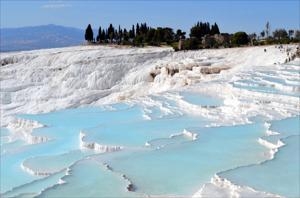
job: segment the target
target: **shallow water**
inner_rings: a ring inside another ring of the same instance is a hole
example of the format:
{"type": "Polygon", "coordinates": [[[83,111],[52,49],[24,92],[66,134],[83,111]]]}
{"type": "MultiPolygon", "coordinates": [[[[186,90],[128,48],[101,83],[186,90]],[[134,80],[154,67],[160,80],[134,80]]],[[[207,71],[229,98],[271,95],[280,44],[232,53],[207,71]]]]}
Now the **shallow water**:
{"type": "Polygon", "coordinates": [[[182,98],[189,103],[200,106],[220,106],[224,103],[223,102],[222,100],[212,96],[207,96],[195,93],[187,92],[181,92],[180,95],[184,97],[182,98]]]}
{"type": "Polygon", "coordinates": [[[26,187],[14,189],[10,194],[23,194],[22,188],[27,193],[38,194],[46,184],[50,186],[54,185],[53,178],[43,174],[54,174],[69,167],[71,176],[66,177],[67,184],[60,185],[43,192],[41,196],[57,196],[70,193],[78,196],[99,194],[106,195],[113,193],[111,189],[90,192],[89,189],[97,189],[97,186],[107,185],[106,181],[112,185],[118,194],[126,193],[124,186],[117,187],[120,182],[125,182],[120,178],[116,179],[102,167],[104,163],[108,163],[114,173],[125,174],[135,186],[135,191],[142,194],[163,195],[192,195],[200,186],[209,181],[214,174],[224,169],[228,169],[254,162],[259,162],[265,159],[266,148],[258,144],[256,140],[264,134],[266,129],[262,123],[246,125],[210,128],[202,128],[208,121],[198,116],[178,115],[172,118],[158,116],[152,120],[143,119],[141,107],[135,106],[124,106],[120,109],[106,110],[89,108],[68,110],[40,115],[24,115],[20,117],[37,120],[48,126],[35,130],[34,135],[51,137],[51,141],[39,144],[20,146],[20,152],[3,155],[2,166],[6,172],[0,175],[5,179],[12,175],[20,178],[17,183],[13,178],[7,180],[2,192],[27,183],[26,187]],[[79,131],[83,131],[86,135],[85,141],[108,145],[118,145],[123,147],[124,151],[108,154],[99,154],[90,150],[79,150],[79,131]],[[31,175],[21,169],[20,164],[43,176],[31,175]],[[86,183],[85,187],[79,188],[82,182],[81,178],[86,178],[96,182],[86,183]],[[190,132],[197,135],[195,139],[182,133],[185,129],[190,132]],[[90,159],[94,159],[100,163],[96,165],[90,159]],[[32,182],[38,179],[43,182],[36,181],[33,186],[32,182]],[[84,162],[75,162],[84,158],[84,162]],[[169,179],[175,175],[177,179],[169,179]],[[124,112],[129,117],[124,118],[124,112]],[[27,190],[32,185],[32,191],[27,190]]]}
{"type": "Polygon", "coordinates": [[[226,169],[232,168],[240,164],[247,164],[254,161],[257,162],[264,159],[264,152],[267,152],[267,149],[257,144],[256,139],[264,133],[264,127],[260,124],[244,125],[232,127],[208,128],[193,129],[200,137],[195,141],[174,143],[157,150],[136,152],[135,154],[117,158],[108,161],[112,168],[127,175],[137,187],[137,191],[157,195],[176,195],[185,196],[190,195],[206,182],[209,182],[210,178],[217,172],[225,168],[226,169]]]}
{"type": "Polygon", "coordinates": [[[298,197],[300,193],[299,189],[300,183],[299,179],[300,177],[299,163],[300,161],[300,136],[299,128],[300,130],[299,121],[300,117],[297,117],[288,119],[285,120],[275,121],[272,124],[272,128],[281,134],[273,136],[282,141],[285,144],[276,154],[274,159],[261,164],[247,166],[235,169],[221,173],[220,176],[226,178],[231,181],[237,184],[250,186],[257,190],[271,192],[271,193],[289,197],[298,197]]]}
{"type": "MultiPolygon", "coordinates": [[[[195,111],[222,112],[222,107],[230,108],[218,97],[209,96],[192,91],[174,91],[145,97],[143,102],[139,100],[98,107],[89,107],[63,110],[44,114],[32,115],[18,115],[17,117],[42,123],[45,127],[35,129],[31,135],[47,137],[48,141],[36,144],[28,144],[26,139],[16,139],[7,129],[1,128],[1,182],[1,197],[17,196],[22,197],[33,197],[38,195],[42,197],[85,197],[102,196],[129,197],[153,195],[168,196],[191,196],[196,192],[216,174],[238,185],[251,187],[259,191],[263,191],[290,197],[299,195],[299,130],[299,116],[280,120],[270,120],[264,115],[248,116],[252,123],[230,126],[222,126],[222,117],[216,120],[212,118],[199,116],[196,112],[189,114],[178,104],[188,104],[193,107],[197,106],[195,111]],[[257,142],[260,138],[276,145],[280,140],[286,145],[281,147],[273,160],[268,161],[270,156],[270,149],[257,142]],[[221,127],[206,127],[215,122],[219,122],[221,127]],[[267,136],[267,130],[280,133],[277,135],[267,136]],[[119,148],[104,151],[98,148],[119,148]],[[271,123],[270,128],[266,126],[265,122],[271,123]],[[212,106],[216,108],[206,108],[212,106]]],[[[295,77],[296,65],[288,65],[279,66],[279,73],[268,71],[251,72],[231,83],[236,87],[257,92],[272,93],[289,96],[293,98],[298,96],[298,81],[295,77]],[[297,88],[284,90],[279,85],[297,88]],[[288,76],[290,81],[281,80],[288,76]]],[[[242,112],[232,111],[240,116],[244,116],[242,112]]],[[[250,98],[247,102],[253,102],[250,98]]]]}
{"type": "Polygon", "coordinates": [[[63,179],[66,183],[62,185],[59,185],[54,188],[49,189],[42,193],[41,197],[135,197],[136,195],[127,191],[128,182],[122,178],[121,174],[114,173],[108,170],[102,165],[93,160],[83,160],[85,161],[80,161],[71,167],[71,175],[65,176],[63,179]]]}
{"type": "Polygon", "coordinates": [[[247,73],[243,73],[240,77],[242,79],[232,82],[233,86],[239,88],[257,92],[269,93],[276,94],[292,96],[296,97],[300,97],[300,92],[299,71],[299,67],[296,63],[292,64],[288,64],[278,65],[277,64],[275,72],[273,67],[271,70],[259,70],[254,72],[252,71],[247,71],[247,73]]]}

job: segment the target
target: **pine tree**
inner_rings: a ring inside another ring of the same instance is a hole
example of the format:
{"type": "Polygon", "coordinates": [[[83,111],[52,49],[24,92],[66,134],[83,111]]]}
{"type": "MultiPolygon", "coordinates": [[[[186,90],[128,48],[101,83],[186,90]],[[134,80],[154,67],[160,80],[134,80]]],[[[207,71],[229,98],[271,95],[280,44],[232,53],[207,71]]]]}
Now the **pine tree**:
{"type": "Polygon", "coordinates": [[[132,24],[132,28],[129,32],[129,38],[133,39],[135,36],[135,26],[133,25],[132,24]]]}
{"type": "Polygon", "coordinates": [[[205,25],[201,23],[203,22],[201,22],[199,23],[198,21],[197,24],[193,26],[190,30],[190,37],[195,37],[193,38],[201,39],[202,36],[204,36],[204,31],[205,25]]]}
{"type": "Polygon", "coordinates": [[[129,40],[129,36],[128,32],[126,28],[124,28],[123,33],[123,39],[124,41],[128,41],[129,40]]]}
{"type": "Polygon", "coordinates": [[[216,34],[220,34],[220,31],[218,26],[215,22],[214,27],[215,25],[215,32],[216,34]]]}
{"type": "Polygon", "coordinates": [[[111,44],[115,36],[115,32],[114,28],[112,24],[110,24],[108,30],[107,34],[108,32],[108,37],[109,37],[111,44]]]}
{"type": "Polygon", "coordinates": [[[140,28],[138,22],[136,25],[136,35],[137,37],[140,33],[140,28]]]}
{"type": "Polygon", "coordinates": [[[288,34],[286,30],[284,29],[276,29],[273,33],[273,37],[276,39],[280,40],[283,39],[288,38],[288,34]]]}
{"type": "Polygon", "coordinates": [[[117,41],[119,40],[119,37],[117,29],[115,29],[114,32],[113,39],[117,41]]]}
{"type": "Polygon", "coordinates": [[[123,33],[121,28],[119,24],[118,31],[118,35],[119,39],[118,40],[119,44],[120,44],[123,38],[123,33]]]}
{"type": "Polygon", "coordinates": [[[217,24],[215,22],[214,25],[211,26],[211,32],[210,33],[211,35],[220,34],[220,32],[217,24]]]}
{"type": "Polygon", "coordinates": [[[152,44],[153,43],[154,37],[156,30],[154,28],[150,28],[147,32],[145,40],[147,41],[145,42],[152,44]]]}
{"type": "Polygon", "coordinates": [[[270,24],[268,21],[266,24],[266,28],[265,32],[268,39],[270,32],[270,24]]]}
{"type": "Polygon", "coordinates": [[[106,39],[105,34],[105,30],[103,29],[101,33],[100,40],[104,41],[106,39]]]}
{"type": "Polygon", "coordinates": [[[207,22],[205,25],[205,31],[204,35],[210,34],[211,30],[210,28],[210,24],[207,22]]]}
{"type": "Polygon", "coordinates": [[[101,40],[101,32],[102,34],[101,25],[98,30],[98,34],[96,40],[98,42],[102,41],[101,40]]]}
{"type": "Polygon", "coordinates": [[[108,29],[106,29],[105,34],[105,40],[108,40],[109,38],[108,29]]]}
{"type": "Polygon", "coordinates": [[[92,42],[94,38],[93,35],[93,31],[91,25],[89,24],[86,29],[85,34],[85,40],[89,41],[87,42],[92,42]]]}
{"type": "Polygon", "coordinates": [[[265,36],[265,31],[262,31],[260,34],[263,39],[265,36]]]}
{"type": "Polygon", "coordinates": [[[140,34],[145,34],[143,35],[147,34],[148,28],[147,29],[147,24],[146,23],[142,23],[140,27],[140,34]]]}

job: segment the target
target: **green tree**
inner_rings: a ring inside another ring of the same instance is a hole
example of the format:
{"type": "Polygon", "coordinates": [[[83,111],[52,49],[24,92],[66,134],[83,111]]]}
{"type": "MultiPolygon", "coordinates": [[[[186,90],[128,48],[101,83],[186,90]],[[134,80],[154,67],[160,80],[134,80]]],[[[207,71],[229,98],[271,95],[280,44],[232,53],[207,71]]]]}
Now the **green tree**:
{"type": "Polygon", "coordinates": [[[137,46],[143,46],[144,44],[144,37],[141,35],[137,35],[134,39],[134,45],[137,46]]]}
{"type": "Polygon", "coordinates": [[[108,29],[106,29],[105,34],[105,39],[107,42],[109,38],[108,29]]]}
{"type": "Polygon", "coordinates": [[[276,29],[273,33],[273,37],[278,40],[284,39],[288,38],[288,34],[286,30],[284,29],[276,29]]]}
{"type": "Polygon", "coordinates": [[[147,33],[146,36],[146,37],[145,41],[150,44],[153,44],[154,38],[154,37],[156,30],[154,28],[150,28],[147,33]]]}
{"type": "Polygon", "coordinates": [[[197,24],[193,26],[190,30],[190,35],[191,39],[192,37],[196,38],[200,40],[202,36],[204,36],[203,26],[201,22],[200,24],[199,21],[197,24]]]}
{"type": "Polygon", "coordinates": [[[124,28],[123,33],[123,40],[127,42],[129,39],[129,34],[126,28],[124,28]]]}
{"type": "Polygon", "coordinates": [[[174,37],[175,35],[172,28],[171,28],[165,27],[167,28],[163,28],[163,41],[168,43],[169,45],[174,39],[174,37]]]}
{"type": "Polygon", "coordinates": [[[129,32],[129,38],[133,39],[135,36],[135,26],[133,25],[132,24],[132,28],[129,32]]]}
{"type": "Polygon", "coordinates": [[[160,45],[160,44],[163,40],[164,36],[164,32],[162,28],[160,27],[158,27],[155,32],[154,35],[154,36],[153,40],[156,45],[160,45]]]}
{"type": "Polygon", "coordinates": [[[108,36],[110,40],[111,43],[115,37],[115,30],[112,24],[110,24],[107,32],[108,34],[108,36]]]}
{"type": "Polygon", "coordinates": [[[93,31],[91,25],[89,24],[86,29],[85,34],[85,40],[89,41],[87,42],[92,42],[94,38],[93,35],[93,31]]]}
{"type": "Polygon", "coordinates": [[[123,32],[119,24],[118,31],[118,43],[120,44],[123,38],[123,32]]]}
{"type": "Polygon", "coordinates": [[[266,28],[265,32],[268,39],[270,32],[270,24],[271,23],[267,22],[265,28],[266,26],[266,28]]]}
{"type": "Polygon", "coordinates": [[[174,38],[177,42],[181,37],[181,39],[185,39],[185,36],[186,32],[182,32],[182,31],[183,30],[179,29],[176,31],[175,38],[174,38]]]}
{"type": "Polygon", "coordinates": [[[101,32],[102,34],[101,25],[98,30],[98,34],[96,38],[96,41],[99,42],[101,41],[101,32]]]}
{"type": "Polygon", "coordinates": [[[191,38],[187,40],[184,42],[184,49],[191,50],[199,49],[199,42],[197,38],[191,38]]]}
{"type": "Polygon", "coordinates": [[[106,39],[105,36],[105,30],[103,29],[101,33],[100,40],[104,41],[106,39]]]}
{"type": "Polygon", "coordinates": [[[136,36],[140,34],[140,28],[138,22],[136,25],[136,36]]]}
{"type": "Polygon", "coordinates": [[[220,34],[219,28],[217,24],[215,22],[214,25],[212,25],[210,33],[211,35],[220,34]]]}
{"type": "MultiPolygon", "coordinates": [[[[198,22],[197,24],[193,26],[190,30],[190,37],[193,37],[199,39],[197,40],[201,40],[202,37],[208,34],[212,34],[211,27],[210,29],[210,25],[207,21],[206,23],[198,22]]],[[[219,32],[217,25],[216,28],[214,25],[214,33],[217,32],[215,33],[219,32]]]]}
{"type": "Polygon", "coordinates": [[[140,26],[140,34],[146,35],[148,31],[148,28],[146,23],[142,23],[140,26]]]}
{"type": "Polygon", "coordinates": [[[263,39],[265,36],[265,31],[262,31],[260,34],[263,39]]]}
{"type": "Polygon", "coordinates": [[[248,35],[244,32],[236,32],[232,37],[231,41],[232,43],[232,44],[240,46],[238,45],[244,45],[249,43],[249,39],[248,35]]]}

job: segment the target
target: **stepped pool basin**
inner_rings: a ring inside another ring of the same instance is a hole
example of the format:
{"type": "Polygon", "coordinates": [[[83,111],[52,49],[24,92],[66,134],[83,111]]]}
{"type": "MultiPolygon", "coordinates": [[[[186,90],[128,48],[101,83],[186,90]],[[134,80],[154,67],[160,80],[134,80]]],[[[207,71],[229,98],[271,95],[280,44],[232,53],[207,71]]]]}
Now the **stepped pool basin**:
{"type": "MultiPolygon", "coordinates": [[[[217,77],[213,81],[199,82],[186,87],[131,98],[114,103],[89,103],[83,107],[65,109],[39,114],[19,114],[11,115],[11,122],[0,130],[1,166],[0,172],[1,186],[1,197],[149,197],[198,197],[209,191],[209,187],[224,196],[252,197],[259,194],[263,197],[299,197],[300,174],[299,167],[299,130],[299,99],[300,93],[299,62],[292,62],[287,64],[251,67],[246,70],[241,70],[236,73],[217,77]]],[[[210,64],[217,63],[218,59],[214,59],[210,64]]]]}

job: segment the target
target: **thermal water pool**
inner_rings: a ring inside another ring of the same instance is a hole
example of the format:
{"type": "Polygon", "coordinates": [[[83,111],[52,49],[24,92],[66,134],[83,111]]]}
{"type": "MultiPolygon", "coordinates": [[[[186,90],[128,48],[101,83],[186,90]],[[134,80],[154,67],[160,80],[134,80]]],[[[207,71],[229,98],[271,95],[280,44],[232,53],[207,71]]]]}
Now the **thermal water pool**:
{"type": "Polygon", "coordinates": [[[281,141],[285,144],[276,154],[274,159],[270,161],[267,161],[261,164],[257,164],[241,167],[224,172],[219,175],[235,183],[242,185],[250,186],[258,190],[270,192],[283,196],[292,197],[298,197],[300,193],[299,189],[300,183],[299,179],[300,177],[299,171],[300,153],[300,131],[299,133],[300,126],[300,122],[299,124],[300,117],[289,118],[284,120],[272,121],[271,130],[281,133],[272,137],[276,138],[281,141]]]}
{"type": "Polygon", "coordinates": [[[6,181],[2,188],[2,193],[14,188],[13,190],[2,195],[7,196],[25,194],[29,196],[36,196],[42,191],[41,196],[58,197],[62,195],[69,195],[81,197],[85,195],[94,196],[113,194],[117,196],[142,196],[146,194],[157,195],[171,195],[190,196],[205,183],[216,173],[225,170],[254,163],[258,163],[266,159],[268,149],[260,145],[256,140],[265,134],[266,128],[263,122],[258,122],[253,124],[222,127],[203,127],[210,121],[199,116],[181,115],[175,113],[171,116],[156,112],[152,120],[144,120],[142,106],[121,104],[110,107],[96,108],[85,108],[73,109],[38,115],[20,115],[19,117],[37,121],[47,126],[34,130],[33,135],[49,137],[49,141],[31,145],[24,144],[2,155],[1,166],[1,180],[6,181]],[[80,148],[80,142],[79,135],[82,130],[86,134],[86,142],[96,142],[100,144],[122,146],[122,150],[110,153],[100,153],[94,150],[80,148]],[[135,193],[128,192],[126,187],[132,182],[135,187],[135,193]],[[30,175],[21,168],[21,164],[29,170],[38,175],[30,175]],[[57,178],[62,178],[63,182],[57,186],[57,178]],[[128,181],[121,176],[125,174],[128,181]],[[107,163],[111,169],[105,168],[107,163]],[[17,181],[13,178],[19,177],[17,181]]]}
{"type": "MultiPolygon", "coordinates": [[[[238,185],[247,186],[259,191],[263,191],[284,196],[293,196],[299,194],[298,182],[299,174],[299,161],[297,157],[299,149],[299,116],[277,121],[269,120],[265,117],[256,119],[252,123],[230,126],[206,127],[217,120],[184,111],[178,103],[187,103],[196,106],[208,112],[213,111],[223,113],[221,108],[225,105],[222,100],[194,92],[185,91],[175,93],[163,93],[159,96],[149,96],[149,101],[143,103],[135,102],[103,106],[63,110],[50,113],[34,115],[18,115],[18,119],[35,120],[45,126],[33,130],[32,136],[46,137],[47,141],[29,145],[26,137],[16,138],[14,134],[1,128],[1,197],[28,196],[54,197],[69,196],[75,197],[92,196],[105,196],[126,197],[154,195],[165,196],[191,196],[205,184],[210,182],[211,178],[216,174],[238,185]],[[270,149],[260,144],[259,139],[263,139],[275,144],[280,140],[286,145],[281,147],[273,160],[268,161],[270,156],[270,149]],[[271,136],[266,136],[269,129],[281,134],[271,136]],[[270,127],[266,126],[266,122],[270,123],[270,127]]],[[[293,97],[297,96],[297,82],[283,85],[296,88],[276,93],[293,97]]],[[[294,77],[293,70],[283,70],[294,77]]],[[[285,83],[279,79],[275,83],[285,83]]],[[[265,78],[269,81],[275,78],[265,78]]],[[[259,92],[269,93],[268,90],[259,92]]]]}

